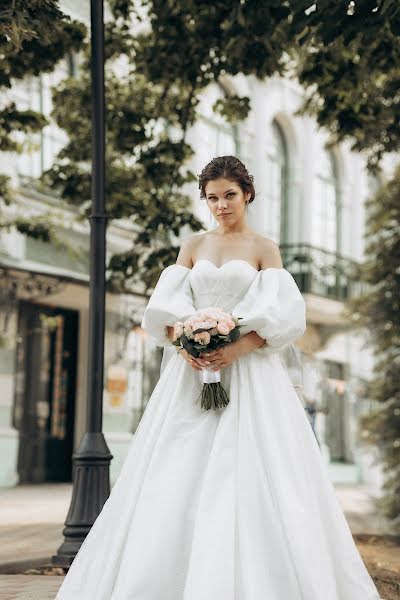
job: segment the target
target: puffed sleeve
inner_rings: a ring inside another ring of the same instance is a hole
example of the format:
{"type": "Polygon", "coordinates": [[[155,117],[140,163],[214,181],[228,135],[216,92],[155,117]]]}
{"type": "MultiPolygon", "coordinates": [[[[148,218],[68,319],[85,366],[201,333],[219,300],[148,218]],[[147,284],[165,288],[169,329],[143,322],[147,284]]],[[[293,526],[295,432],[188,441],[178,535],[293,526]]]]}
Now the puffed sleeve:
{"type": "Polygon", "coordinates": [[[265,339],[271,349],[280,350],[304,333],[306,327],[305,302],[295,281],[291,274],[283,268],[268,268],[258,272],[243,298],[230,312],[234,315],[243,318],[240,322],[241,326],[241,336],[253,330],[261,337],[265,339]]]}
{"type": "Polygon", "coordinates": [[[191,315],[195,313],[195,309],[193,305],[192,294],[189,278],[190,269],[182,265],[174,264],[165,268],[161,273],[156,285],[145,309],[141,325],[155,340],[157,346],[163,346],[171,343],[166,333],[165,326],[171,326],[178,320],[184,320],[191,315]]]}

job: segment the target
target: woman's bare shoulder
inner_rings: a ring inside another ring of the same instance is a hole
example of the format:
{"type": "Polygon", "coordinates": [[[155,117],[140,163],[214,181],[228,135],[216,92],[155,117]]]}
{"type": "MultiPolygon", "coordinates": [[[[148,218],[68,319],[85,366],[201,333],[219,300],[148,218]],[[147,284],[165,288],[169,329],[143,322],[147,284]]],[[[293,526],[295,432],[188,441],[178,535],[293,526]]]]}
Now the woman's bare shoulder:
{"type": "Polygon", "coordinates": [[[180,250],[177,257],[176,264],[179,264],[191,268],[193,265],[192,257],[196,249],[203,239],[208,233],[196,233],[187,236],[182,240],[180,250]]]}
{"type": "Polygon", "coordinates": [[[260,266],[262,270],[269,267],[282,268],[283,266],[280,250],[278,244],[274,241],[261,235],[258,235],[256,242],[260,259],[260,266]]]}

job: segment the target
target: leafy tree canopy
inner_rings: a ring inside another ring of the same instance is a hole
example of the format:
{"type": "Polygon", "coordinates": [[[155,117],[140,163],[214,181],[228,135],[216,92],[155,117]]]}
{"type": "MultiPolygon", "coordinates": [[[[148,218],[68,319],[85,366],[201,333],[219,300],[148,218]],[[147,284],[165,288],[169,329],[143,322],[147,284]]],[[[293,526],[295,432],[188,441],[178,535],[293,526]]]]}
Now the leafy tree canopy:
{"type": "MultiPolygon", "coordinates": [[[[111,257],[110,274],[117,289],[131,282],[133,273],[151,287],[160,271],[171,258],[171,231],[177,235],[184,224],[197,231],[202,226],[191,214],[191,202],[182,191],[182,185],[195,179],[184,166],[192,151],[185,141],[187,131],[197,118],[196,110],[201,93],[212,82],[218,82],[221,75],[242,73],[263,79],[275,74],[296,76],[308,91],[304,110],[314,113],[319,123],[331,130],[334,142],[351,136],[355,149],[366,151],[371,165],[376,165],[384,151],[396,149],[398,143],[397,100],[399,10],[394,1],[316,2],[294,0],[261,2],[254,0],[205,2],[165,0],[110,0],[111,16],[105,26],[107,118],[107,197],[110,218],[129,218],[140,231],[131,250],[121,257],[111,257]]],[[[89,49],[87,45],[79,78],[66,80],[54,93],[55,119],[71,138],[45,177],[46,182],[60,191],[63,198],[86,211],[90,198],[91,122],[91,95],[89,73],[89,49]]],[[[13,40],[9,71],[17,72],[22,62],[25,73],[35,73],[34,69],[46,70],[46,45],[58,29],[52,23],[60,14],[55,2],[17,2],[21,13],[15,29],[5,7],[5,39],[13,40]],[[34,53],[43,58],[42,64],[30,60],[34,53]],[[32,53],[31,44],[40,45],[32,53]]],[[[216,103],[214,109],[233,123],[245,118],[251,106],[251,99],[228,95],[216,103]]],[[[82,29],[69,23],[60,25],[57,49],[66,35],[72,47],[81,45],[82,29]]],[[[27,124],[31,115],[24,115],[27,124]]],[[[23,127],[15,123],[11,128],[23,127]]]]}
{"type": "MultiPolygon", "coordinates": [[[[44,72],[51,72],[57,63],[68,53],[78,51],[82,44],[86,30],[83,24],[72,21],[59,10],[57,0],[0,0],[0,91],[3,91],[3,100],[0,106],[0,151],[22,152],[23,144],[15,137],[14,132],[34,133],[39,131],[48,123],[41,113],[31,110],[19,110],[14,102],[8,98],[6,92],[17,80],[21,80],[28,76],[36,76],[44,72]]],[[[13,197],[8,176],[0,175],[0,200],[4,203],[9,203],[13,197]]],[[[0,220],[1,225],[5,225],[4,220],[0,220]]]]}
{"type": "Polygon", "coordinates": [[[309,0],[272,0],[262,3],[255,0],[209,2],[162,0],[146,0],[153,27],[137,57],[138,66],[154,81],[179,81],[196,82],[201,86],[206,81],[216,80],[221,73],[254,75],[261,79],[276,73],[295,76],[307,90],[307,98],[304,109],[314,115],[320,125],[326,127],[332,134],[333,143],[351,137],[355,151],[365,151],[371,167],[376,167],[384,152],[398,151],[400,144],[400,106],[398,93],[400,76],[400,6],[397,0],[360,0],[333,2],[321,0],[314,3],[309,0]]]}

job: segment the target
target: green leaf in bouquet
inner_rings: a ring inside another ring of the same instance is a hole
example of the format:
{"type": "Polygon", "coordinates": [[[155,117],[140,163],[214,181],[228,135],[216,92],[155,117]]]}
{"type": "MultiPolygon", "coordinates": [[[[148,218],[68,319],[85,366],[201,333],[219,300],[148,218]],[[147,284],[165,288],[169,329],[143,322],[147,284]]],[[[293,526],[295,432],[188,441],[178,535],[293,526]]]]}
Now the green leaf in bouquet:
{"type": "Polygon", "coordinates": [[[219,338],[217,337],[211,337],[211,339],[208,345],[207,349],[212,349],[212,350],[217,348],[219,343],[219,338]]]}
{"type": "Polygon", "coordinates": [[[231,341],[236,341],[240,336],[240,332],[238,328],[236,328],[230,331],[229,335],[231,341]]]}
{"type": "Polygon", "coordinates": [[[199,350],[195,347],[196,345],[193,341],[189,340],[185,335],[185,339],[184,343],[182,340],[182,345],[187,352],[191,355],[196,358],[198,358],[200,354],[199,350]]]}

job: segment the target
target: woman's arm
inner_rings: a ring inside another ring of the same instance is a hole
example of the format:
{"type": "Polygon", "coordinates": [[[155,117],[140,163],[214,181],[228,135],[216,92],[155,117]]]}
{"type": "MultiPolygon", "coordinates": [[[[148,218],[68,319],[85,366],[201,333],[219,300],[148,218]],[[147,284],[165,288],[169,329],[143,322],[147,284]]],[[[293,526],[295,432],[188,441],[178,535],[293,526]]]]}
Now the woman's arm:
{"type": "Polygon", "coordinates": [[[259,336],[255,331],[251,331],[238,339],[235,343],[239,344],[240,350],[243,355],[255,349],[263,347],[268,346],[268,344],[265,339],[259,336]]]}
{"type": "Polygon", "coordinates": [[[263,237],[260,237],[258,248],[259,255],[262,257],[260,263],[261,269],[272,268],[282,268],[283,266],[282,260],[279,247],[274,241],[263,237]]]}
{"type": "MultiPolygon", "coordinates": [[[[258,251],[261,258],[260,263],[261,269],[271,268],[282,268],[283,265],[280,252],[279,247],[274,241],[260,236],[258,251]]],[[[268,346],[268,344],[266,340],[258,335],[254,330],[240,337],[237,341],[241,346],[240,350],[244,354],[253,350],[256,349],[268,346]]]]}

